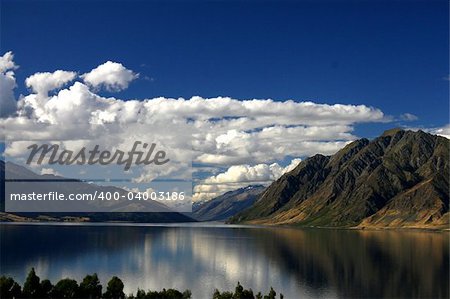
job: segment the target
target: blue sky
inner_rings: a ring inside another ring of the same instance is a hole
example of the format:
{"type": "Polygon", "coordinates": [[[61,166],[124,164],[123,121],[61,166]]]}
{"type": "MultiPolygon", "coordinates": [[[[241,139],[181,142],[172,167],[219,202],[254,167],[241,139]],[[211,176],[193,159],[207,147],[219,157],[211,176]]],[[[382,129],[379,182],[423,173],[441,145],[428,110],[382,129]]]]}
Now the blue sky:
{"type": "MultiPolygon", "coordinates": [[[[25,115],[29,121],[77,121],[84,118],[144,121],[150,117],[160,117],[159,109],[167,109],[167,119],[194,119],[201,133],[193,141],[198,150],[194,162],[205,185],[193,190],[197,194],[207,193],[212,196],[253,181],[272,181],[297,164],[299,160],[316,153],[331,154],[358,137],[374,138],[391,127],[420,128],[449,137],[449,9],[447,1],[182,1],[17,1],[1,0],[0,84],[9,84],[9,104],[20,102],[13,123],[25,115]],[[141,103],[130,108],[121,100],[141,99],[141,103]],[[273,99],[276,103],[260,101],[244,103],[248,99],[273,99]],[[109,104],[94,96],[117,98],[109,104]],[[169,98],[185,98],[186,102],[173,102],[169,98]],[[163,97],[162,102],[142,100],[163,97]],[[219,95],[237,100],[220,99],[219,95]],[[206,190],[216,183],[217,189],[206,190]],[[29,86],[24,81],[32,76],[29,86]],[[74,72],[51,73],[57,70],[74,72]],[[189,100],[194,95],[202,98],[189,100]],[[57,93],[64,88],[64,94],[57,93]]],[[[17,148],[11,147],[11,154],[19,155],[17,148]]]]}
{"type": "MultiPolygon", "coordinates": [[[[420,119],[407,125],[434,127],[448,123],[448,74],[448,1],[297,1],[260,2],[252,1],[175,1],[1,1],[1,52],[13,51],[17,62],[21,67],[15,72],[19,83],[34,72],[61,69],[85,71],[108,60],[118,61],[141,74],[141,78],[120,95],[124,98],[147,98],[159,96],[188,98],[195,95],[206,97],[228,96],[240,99],[262,98],[308,100],[323,103],[363,104],[377,107],[387,114],[395,116],[408,112],[415,115],[420,119]]],[[[359,135],[376,135],[386,127],[398,124],[357,125],[359,135]]],[[[19,84],[18,93],[25,93],[23,84],[19,84]]]]}

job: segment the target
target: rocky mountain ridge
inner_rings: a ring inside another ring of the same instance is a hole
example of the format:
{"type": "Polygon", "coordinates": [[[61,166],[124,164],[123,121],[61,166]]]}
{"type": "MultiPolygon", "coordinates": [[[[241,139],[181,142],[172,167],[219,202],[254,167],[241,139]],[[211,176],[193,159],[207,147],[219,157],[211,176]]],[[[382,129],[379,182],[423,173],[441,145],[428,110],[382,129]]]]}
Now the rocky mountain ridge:
{"type": "Polygon", "coordinates": [[[449,227],[449,139],[420,131],[416,132],[393,129],[386,132],[375,140],[362,139],[352,142],[332,156],[316,155],[300,163],[294,170],[285,174],[267,188],[253,206],[231,218],[229,222],[236,223],[283,224],[296,224],[308,226],[347,227],[416,227],[420,228],[435,227],[449,227]]]}
{"type": "Polygon", "coordinates": [[[199,205],[194,206],[193,209],[192,217],[200,221],[223,221],[252,205],[263,191],[265,187],[261,185],[250,185],[250,186],[227,192],[226,193],[199,205]]]}

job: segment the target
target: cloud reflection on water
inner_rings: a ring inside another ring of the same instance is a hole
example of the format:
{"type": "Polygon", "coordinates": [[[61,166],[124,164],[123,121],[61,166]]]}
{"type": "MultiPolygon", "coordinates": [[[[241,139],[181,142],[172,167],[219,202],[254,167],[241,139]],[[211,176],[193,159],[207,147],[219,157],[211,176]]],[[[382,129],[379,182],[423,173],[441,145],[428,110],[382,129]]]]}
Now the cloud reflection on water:
{"type": "Polygon", "coordinates": [[[448,297],[449,263],[449,237],[447,233],[377,231],[360,231],[282,228],[165,227],[111,226],[61,226],[1,225],[2,273],[13,276],[22,282],[30,268],[34,266],[41,277],[49,277],[53,282],[68,276],[81,280],[86,274],[97,272],[105,285],[110,276],[117,275],[124,280],[127,294],[140,288],[149,289],[175,288],[192,290],[195,298],[210,298],[214,288],[233,289],[237,281],[256,290],[267,291],[271,285],[286,298],[348,297],[448,297]]]}

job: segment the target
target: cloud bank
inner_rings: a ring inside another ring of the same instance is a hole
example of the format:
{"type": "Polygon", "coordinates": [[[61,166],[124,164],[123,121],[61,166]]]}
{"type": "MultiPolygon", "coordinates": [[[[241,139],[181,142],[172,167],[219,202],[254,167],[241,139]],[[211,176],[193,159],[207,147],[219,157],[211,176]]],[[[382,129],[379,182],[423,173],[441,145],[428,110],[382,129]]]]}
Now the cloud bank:
{"type": "MultiPolygon", "coordinates": [[[[13,91],[16,86],[14,71],[17,67],[13,60],[13,53],[9,52],[0,58],[0,87],[2,110],[1,124],[6,127],[11,141],[4,153],[18,156],[21,147],[14,140],[19,137],[48,138],[55,136],[63,140],[71,140],[81,132],[91,132],[95,126],[110,124],[121,124],[121,136],[149,136],[148,131],[140,132],[134,124],[168,123],[175,126],[176,142],[192,144],[193,162],[201,167],[226,169],[223,173],[202,175],[195,188],[197,200],[217,195],[237,186],[255,181],[271,182],[300,160],[294,158],[290,166],[282,167],[279,162],[291,157],[306,157],[317,153],[332,154],[358,137],[351,133],[357,123],[384,122],[388,119],[380,109],[364,105],[324,104],[310,101],[261,99],[236,99],[228,97],[205,98],[197,96],[188,99],[163,97],[132,100],[101,96],[101,90],[122,91],[140,76],[120,63],[108,61],[79,76],[72,71],[39,72],[28,77],[25,82],[32,92],[15,100],[13,91]],[[36,130],[39,124],[52,124],[55,130],[46,129],[36,130]],[[187,125],[193,133],[187,134],[187,125]]],[[[140,174],[135,180],[150,178],[152,174],[140,174]]],[[[405,113],[402,117],[414,121],[415,115],[405,113]]],[[[117,146],[112,135],[108,141],[110,146],[117,146]]]]}

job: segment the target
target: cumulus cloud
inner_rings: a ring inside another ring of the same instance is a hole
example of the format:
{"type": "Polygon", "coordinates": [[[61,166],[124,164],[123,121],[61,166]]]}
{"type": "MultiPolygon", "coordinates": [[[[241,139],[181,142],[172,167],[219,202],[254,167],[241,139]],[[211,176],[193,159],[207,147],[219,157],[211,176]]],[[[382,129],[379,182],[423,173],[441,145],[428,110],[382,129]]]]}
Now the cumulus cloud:
{"type": "MultiPolygon", "coordinates": [[[[198,97],[186,99],[157,98],[153,99],[126,101],[119,99],[101,97],[90,90],[88,86],[80,82],[75,82],[72,86],[61,90],[55,95],[44,97],[32,94],[23,97],[19,103],[19,117],[15,121],[23,123],[34,122],[58,125],[58,130],[50,133],[65,139],[72,138],[80,132],[90,132],[89,125],[118,124],[124,125],[121,134],[135,138],[139,133],[144,134],[142,138],[149,138],[147,129],[130,127],[131,124],[151,124],[155,122],[174,124],[178,130],[168,133],[177,135],[172,140],[183,142],[189,141],[194,152],[193,156],[194,162],[207,166],[219,166],[269,164],[282,160],[287,156],[304,157],[318,153],[331,154],[358,137],[352,134],[354,123],[384,121],[384,115],[380,110],[362,105],[331,105],[308,102],[261,100],[250,100],[244,101],[223,97],[206,99],[198,97]]],[[[151,180],[155,175],[150,171],[133,179],[138,182],[151,180]]],[[[14,122],[9,121],[9,131],[23,134],[23,130],[14,130],[14,122]]],[[[114,142],[113,138],[107,142],[114,142]]]]}
{"type": "Polygon", "coordinates": [[[16,86],[16,81],[14,71],[18,66],[14,62],[14,56],[12,52],[8,52],[0,57],[0,117],[6,117],[12,115],[16,111],[17,107],[16,108],[17,103],[14,96],[14,90],[16,86]]]}
{"type": "Polygon", "coordinates": [[[48,92],[62,87],[69,82],[74,80],[76,76],[76,73],[67,71],[58,70],[52,73],[48,72],[42,72],[36,73],[25,79],[26,86],[32,89],[36,93],[47,97],[48,92]]]}
{"type": "Polygon", "coordinates": [[[120,91],[125,89],[129,87],[130,82],[134,80],[140,76],[136,73],[124,67],[122,64],[110,61],[107,62],[95,68],[89,72],[81,75],[85,83],[95,88],[103,87],[110,91],[120,91]]]}
{"type": "Polygon", "coordinates": [[[278,179],[281,175],[294,169],[302,160],[298,158],[292,160],[290,164],[285,167],[280,166],[278,163],[266,164],[259,164],[252,166],[247,164],[241,165],[233,165],[224,172],[214,176],[207,178],[203,181],[195,186],[193,199],[197,201],[202,200],[207,200],[220,195],[225,192],[249,185],[250,184],[266,184],[278,179]]]}
{"type": "MultiPolygon", "coordinates": [[[[170,124],[171,131],[167,135],[172,137],[167,144],[175,148],[185,148],[195,164],[207,169],[228,169],[224,174],[206,174],[211,177],[197,187],[197,194],[220,193],[239,184],[247,184],[252,180],[272,181],[286,170],[278,163],[288,157],[306,157],[317,153],[331,154],[358,137],[352,133],[355,125],[361,123],[386,121],[386,117],[380,109],[364,105],[324,104],[297,100],[249,99],[245,100],[226,97],[204,98],[197,96],[188,99],[163,97],[138,100],[130,100],[101,96],[95,91],[102,87],[111,90],[124,90],[138,75],[121,64],[109,61],[82,75],[82,82],[76,79],[76,74],[72,72],[37,73],[27,79],[26,84],[35,92],[21,97],[17,106],[17,116],[1,120],[0,124],[8,129],[5,133],[10,141],[5,153],[18,156],[23,145],[17,144],[20,140],[49,139],[68,140],[83,139],[87,144],[99,142],[110,148],[127,148],[136,140],[146,140],[152,137],[150,126],[156,123],[170,124]],[[99,135],[100,129],[107,125],[117,125],[116,131],[105,132],[99,135]],[[47,91],[61,89],[50,96],[47,91]],[[64,86],[74,80],[68,87],[64,86]]],[[[8,72],[13,84],[8,87],[11,92],[15,85],[13,72],[12,53],[5,56],[0,64],[8,72]]],[[[150,180],[155,175],[150,168],[147,172],[129,174],[136,183],[150,180]]],[[[174,165],[164,170],[166,175],[181,170],[174,165]]]]}
{"type": "Polygon", "coordinates": [[[14,59],[14,55],[12,51],[10,51],[1,56],[0,57],[0,72],[3,73],[7,72],[8,71],[17,69],[19,67],[15,64],[14,59]]]}
{"type": "Polygon", "coordinates": [[[290,127],[277,125],[254,131],[244,131],[235,129],[227,130],[221,133],[219,129],[207,133],[204,139],[194,141],[193,146],[201,152],[197,161],[208,164],[227,164],[260,163],[269,161],[280,160],[287,156],[307,156],[318,153],[327,154],[332,154],[344,146],[350,141],[357,138],[350,133],[352,127],[339,125],[331,126],[298,126],[290,127]]]}
{"type": "Polygon", "coordinates": [[[295,159],[291,161],[291,164],[285,167],[280,166],[278,163],[269,164],[258,164],[253,166],[247,165],[238,165],[232,166],[225,172],[209,178],[203,182],[212,184],[231,183],[254,182],[264,182],[276,180],[279,177],[284,173],[293,169],[301,162],[301,159],[295,159]]]}
{"type": "MultiPolygon", "coordinates": [[[[204,164],[228,165],[270,163],[288,156],[308,156],[316,153],[331,154],[349,142],[357,138],[352,133],[354,123],[384,121],[384,114],[378,109],[361,105],[331,105],[308,102],[261,100],[240,100],[220,97],[207,99],[199,97],[188,99],[161,98],[126,101],[114,98],[105,98],[96,94],[81,82],[76,83],[52,96],[42,97],[32,94],[23,97],[19,102],[19,115],[27,119],[35,120],[40,123],[61,124],[73,123],[98,124],[109,124],[150,123],[155,121],[184,124],[189,123],[194,133],[188,136],[196,153],[195,161],[204,164]]],[[[187,138],[185,132],[179,131],[179,138],[187,138]]]]}

